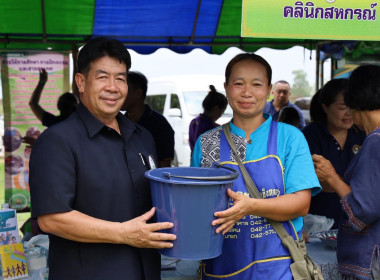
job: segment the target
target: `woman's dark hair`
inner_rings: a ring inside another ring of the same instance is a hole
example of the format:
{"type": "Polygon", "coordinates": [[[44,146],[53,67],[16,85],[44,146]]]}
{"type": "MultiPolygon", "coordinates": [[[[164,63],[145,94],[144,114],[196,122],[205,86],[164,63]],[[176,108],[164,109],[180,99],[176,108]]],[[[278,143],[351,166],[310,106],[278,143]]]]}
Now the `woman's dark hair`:
{"type": "Polygon", "coordinates": [[[279,113],[278,120],[278,122],[281,122],[293,125],[299,127],[300,120],[300,116],[298,110],[293,107],[289,106],[285,106],[283,107],[282,107],[279,113]]]}
{"type": "Polygon", "coordinates": [[[310,116],[312,122],[325,122],[327,118],[327,115],[323,109],[322,104],[328,107],[336,101],[338,95],[343,93],[347,89],[348,81],[347,79],[333,79],[328,82],[320,89],[317,92],[312,98],[310,106],[310,116]]]}
{"type": "Polygon", "coordinates": [[[77,65],[77,72],[82,74],[87,75],[90,68],[90,64],[96,60],[103,57],[108,56],[117,59],[121,62],[125,62],[127,73],[131,66],[131,58],[129,53],[122,43],[115,39],[108,39],[103,37],[99,37],[89,41],[80,51],[78,56],[77,65]]]}
{"type": "Polygon", "coordinates": [[[204,109],[206,112],[211,110],[216,106],[218,106],[220,108],[225,110],[227,106],[228,102],[228,101],[225,95],[216,91],[215,87],[212,85],[209,86],[210,90],[207,95],[204,99],[202,103],[202,105],[204,109]]]}
{"type": "Polygon", "coordinates": [[[251,60],[258,63],[262,64],[265,67],[268,80],[268,85],[272,84],[271,83],[272,75],[272,71],[271,67],[267,61],[262,57],[253,53],[243,53],[235,56],[228,64],[225,71],[225,81],[227,85],[231,74],[233,66],[237,63],[244,60],[251,60]]]}
{"type": "Polygon", "coordinates": [[[357,110],[373,110],[380,109],[380,66],[374,65],[364,65],[360,66],[354,70],[349,78],[348,84],[348,88],[344,95],[344,99],[347,106],[352,109],[357,110]]]}

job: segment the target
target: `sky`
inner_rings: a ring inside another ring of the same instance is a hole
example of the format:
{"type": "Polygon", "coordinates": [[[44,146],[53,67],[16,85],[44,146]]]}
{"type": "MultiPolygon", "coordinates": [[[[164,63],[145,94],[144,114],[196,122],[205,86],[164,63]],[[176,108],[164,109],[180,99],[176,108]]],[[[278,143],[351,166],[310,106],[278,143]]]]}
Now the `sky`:
{"type": "MultiPolygon", "coordinates": [[[[159,77],[177,75],[196,74],[219,75],[224,76],[225,67],[234,56],[242,51],[235,47],[227,49],[222,55],[209,54],[200,49],[196,49],[187,54],[178,54],[168,49],[162,48],[149,55],[142,55],[130,50],[132,62],[131,70],[139,71],[145,74],[148,79],[159,77]]],[[[311,51],[299,46],[296,46],[286,50],[278,50],[267,48],[261,48],[255,53],[260,55],[266,59],[272,67],[273,74],[272,83],[281,80],[285,80],[292,84],[294,79],[293,71],[303,69],[307,74],[307,79],[310,85],[315,89],[315,51],[311,51]]],[[[325,67],[325,78],[330,76],[330,68],[327,64],[325,67]]],[[[0,98],[2,98],[2,92],[0,88],[0,98]]]]}
{"type": "MultiPolygon", "coordinates": [[[[233,47],[221,55],[209,54],[200,49],[196,49],[187,54],[178,54],[166,49],[162,48],[150,55],[142,55],[138,54],[132,50],[129,50],[131,55],[132,63],[131,70],[139,71],[145,74],[148,79],[165,76],[189,74],[201,74],[224,75],[225,68],[229,61],[237,54],[242,52],[240,49],[233,47]]],[[[311,51],[298,46],[285,50],[278,50],[267,48],[261,48],[255,53],[260,55],[266,59],[272,67],[273,74],[272,83],[281,80],[287,80],[291,85],[294,79],[293,71],[303,69],[307,74],[307,79],[310,85],[315,89],[315,51],[311,51]]],[[[325,67],[325,77],[329,77],[329,71],[330,67],[325,67]]]]}

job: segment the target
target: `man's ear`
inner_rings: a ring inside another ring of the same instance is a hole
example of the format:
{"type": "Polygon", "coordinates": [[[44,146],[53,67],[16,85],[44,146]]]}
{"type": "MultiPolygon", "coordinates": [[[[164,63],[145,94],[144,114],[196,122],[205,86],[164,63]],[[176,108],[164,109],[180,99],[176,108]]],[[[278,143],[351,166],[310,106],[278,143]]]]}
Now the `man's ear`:
{"type": "Polygon", "coordinates": [[[85,76],[81,73],[76,73],[75,75],[75,79],[78,89],[79,93],[81,93],[81,95],[84,91],[85,85],[85,76]]]}

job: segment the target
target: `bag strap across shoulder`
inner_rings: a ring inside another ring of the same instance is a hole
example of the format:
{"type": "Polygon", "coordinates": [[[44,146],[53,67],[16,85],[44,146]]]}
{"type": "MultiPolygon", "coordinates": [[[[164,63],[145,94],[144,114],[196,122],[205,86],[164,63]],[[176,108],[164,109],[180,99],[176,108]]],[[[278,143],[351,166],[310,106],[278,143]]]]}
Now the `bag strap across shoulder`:
{"type": "MultiPolygon", "coordinates": [[[[221,125],[224,133],[233,153],[234,157],[238,164],[246,184],[246,187],[251,197],[259,199],[263,199],[262,195],[257,188],[251,177],[239,158],[237,153],[236,148],[232,140],[229,123],[221,125]]],[[[270,224],[280,238],[283,244],[289,251],[294,262],[299,261],[305,260],[304,254],[300,250],[293,238],[288,233],[281,222],[276,221],[269,219],[267,219],[270,224]]]]}

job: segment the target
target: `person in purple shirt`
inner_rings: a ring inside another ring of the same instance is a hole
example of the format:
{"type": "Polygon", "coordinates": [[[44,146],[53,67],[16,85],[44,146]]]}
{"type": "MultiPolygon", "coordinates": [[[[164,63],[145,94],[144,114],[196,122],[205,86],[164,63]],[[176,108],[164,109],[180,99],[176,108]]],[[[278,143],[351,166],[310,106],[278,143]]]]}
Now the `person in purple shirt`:
{"type": "Polygon", "coordinates": [[[283,80],[280,80],[275,83],[272,90],[273,100],[269,102],[266,103],[266,106],[264,110],[264,113],[268,113],[272,116],[272,120],[273,120],[277,121],[278,119],[279,113],[282,108],[286,106],[290,106],[296,108],[300,116],[299,128],[301,129],[305,127],[306,125],[302,112],[299,107],[289,101],[289,98],[291,94],[290,86],[288,82],[283,80]]]}
{"type": "Polygon", "coordinates": [[[323,186],[327,185],[334,189],[340,198],[344,217],[339,226],[337,241],[337,252],[338,268],[343,280],[351,280],[355,279],[370,280],[380,279],[380,213],[379,209],[380,193],[380,174],[379,170],[380,160],[380,67],[376,65],[363,65],[355,69],[349,78],[348,89],[344,93],[344,101],[351,111],[353,122],[366,133],[366,137],[361,148],[350,163],[342,179],[336,171],[330,161],[319,155],[312,155],[316,172],[320,181],[323,186]]]}
{"type": "Polygon", "coordinates": [[[200,135],[209,130],[219,126],[216,122],[217,119],[219,119],[226,109],[228,101],[224,94],[217,92],[214,86],[210,84],[210,91],[202,102],[202,106],[205,111],[192,120],[189,126],[189,143],[192,152],[196,141],[200,135]]]}

